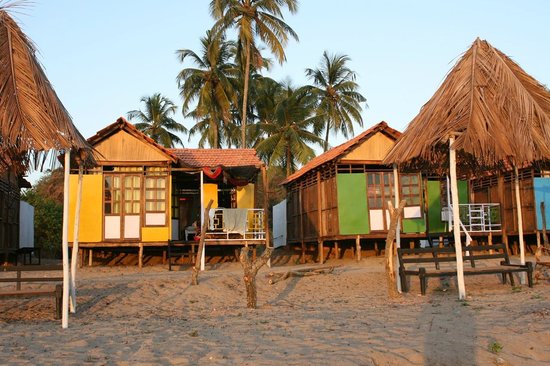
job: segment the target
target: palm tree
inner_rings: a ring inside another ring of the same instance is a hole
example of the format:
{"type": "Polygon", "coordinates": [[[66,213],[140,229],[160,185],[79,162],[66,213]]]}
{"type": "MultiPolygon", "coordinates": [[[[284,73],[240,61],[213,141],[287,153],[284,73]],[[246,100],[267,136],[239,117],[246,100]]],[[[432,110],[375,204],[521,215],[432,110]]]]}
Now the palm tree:
{"type": "Polygon", "coordinates": [[[319,103],[316,114],[325,116],[323,120],[326,131],[324,146],[324,151],[327,151],[329,146],[329,134],[332,129],[336,134],[339,130],[347,139],[349,134],[353,135],[353,122],[357,122],[362,128],[363,122],[361,115],[361,103],[367,101],[358,91],[359,87],[355,80],[357,75],[345,64],[351,59],[346,55],[330,55],[325,51],[319,68],[315,69],[306,69],[306,76],[313,80],[314,86],[310,87],[312,92],[318,97],[319,103]]]}
{"type": "Polygon", "coordinates": [[[298,6],[298,0],[211,0],[210,5],[211,14],[217,21],[214,27],[221,32],[232,27],[237,28],[239,41],[244,44],[245,54],[245,68],[243,93],[241,130],[242,134],[242,148],[246,147],[247,104],[248,100],[249,78],[251,59],[251,52],[254,48],[258,38],[267,45],[278,61],[282,64],[286,59],[284,48],[290,36],[298,40],[297,34],[283,20],[282,7],[286,6],[291,13],[296,13],[298,6]]]}
{"type": "Polygon", "coordinates": [[[304,164],[316,156],[314,151],[308,144],[317,144],[321,145],[323,140],[314,132],[310,131],[310,127],[316,124],[318,116],[313,115],[316,103],[316,98],[309,93],[307,88],[294,89],[289,85],[273,84],[272,80],[266,78],[263,91],[269,94],[264,96],[265,105],[259,106],[259,112],[260,121],[257,127],[266,135],[256,146],[258,153],[272,166],[280,165],[285,170],[287,176],[293,173],[299,164],[304,164]]]}
{"type": "Polygon", "coordinates": [[[220,148],[222,140],[232,128],[231,108],[236,102],[236,95],[233,84],[236,72],[235,65],[230,62],[234,55],[235,43],[230,41],[226,41],[224,35],[208,30],[205,37],[201,38],[202,50],[201,56],[188,49],[183,49],[176,51],[182,64],[189,57],[198,68],[185,68],[177,76],[178,85],[183,101],[183,114],[199,121],[190,131],[190,136],[198,132],[203,135],[202,144],[207,141],[212,148],[220,148]],[[190,104],[198,98],[196,108],[189,112],[190,104]]]}
{"type": "Polygon", "coordinates": [[[143,96],[140,101],[145,104],[145,111],[133,110],[128,112],[127,115],[130,120],[136,119],[140,122],[134,124],[137,129],[141,131],[161,145],[165,147],[174,147],[178,144],[183,145],[182,141],[178,136],[171,132],[187,133],[187,129],[181,124],[175,121],[171,116],[176,112],[177,108],[171,100],[163,96],[159,92],[150,96],[143,96]]]}

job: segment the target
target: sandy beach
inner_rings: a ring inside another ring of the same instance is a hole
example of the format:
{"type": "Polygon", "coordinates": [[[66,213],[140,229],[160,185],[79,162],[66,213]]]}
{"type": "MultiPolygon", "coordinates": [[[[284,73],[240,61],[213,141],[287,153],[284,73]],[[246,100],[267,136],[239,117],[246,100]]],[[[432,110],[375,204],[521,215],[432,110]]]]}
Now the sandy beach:
{"type": "Polygon", "coordinates": [[[539,279],[534,288],[503,286],[496,275],[466,277],[467,301],[459,301],[454,280],[430,280],[427,296],[420,296],[418,279],[411,280],[411,291],[394,300],[388,300],[383,257],[368,257],[358,263],[350,259],[330,260],[327,264],[337,266],[331,274],[292,278],[270,285],[265,277],[270,271],[283,272],[300,266],[275,266],[271,269],[263,268],[258,275],[258,310],[247,310],[240,263],[223,263],[211,266],[199,276],[199,286],[189,286],[191,271],[187,265],[169,273],[165,265],[148,266],[140,270],[135,266],[85,267],[78,271],[78,312],[70,316],[69,329],[62,329],[60,322],[53,319],[53,298],[8,299],[0,302],[0,363],[10,365],[64,364],[69,365],[396,365],[550,365],[550,282],[547,277],[539,279]]]}

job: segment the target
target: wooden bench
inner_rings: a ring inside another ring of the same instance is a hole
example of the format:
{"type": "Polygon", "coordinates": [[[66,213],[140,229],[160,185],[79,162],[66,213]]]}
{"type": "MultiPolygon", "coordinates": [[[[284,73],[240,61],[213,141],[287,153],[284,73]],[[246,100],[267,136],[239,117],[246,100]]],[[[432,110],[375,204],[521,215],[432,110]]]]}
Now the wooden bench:
{"type": "MultiPolygon", "coordinates": [[[[435,277],[456,276],[456,268],[441,269],[441,264],[451,262],[456,264],[456,253],[454,247],[448,246],[446,247],[414,248],[413,249],[399,248],[397,250],[398,254],[400,278],[403,292],[408,290],[407,276],[418,276],[420,280],[421,290],[422,295],[426,295],[427,283],[428,277],[435,277]],[[424,264],[431,265],[429,268],[422,266],[424,264]]],[[[528,261],[525,265],[517,264],[511,264],[508,253],[504,244],[497,244],[493,245],[472,245],[463,248],[464,275],[472,275],[501,274],[503,284],[507,283],[506,276],[509,275],[511,286],[515,286],[513,273],[526,272],[529,287],[533,287],[533,264],[528,261]],[[488,267],[476,268],[476,261],[487,260],[500,260],[500,264],[489,263],[488,267]]]]}
{"type": "Polygon", "coordinates": [[[55,297],[55,319],[61,319],[61,313],[63,289],[61,282],[63,281],[63,276],[55,276],[41,277],[37,276],[31,277],[26,277],[22,275],[28,273],[62,271],[64,267],[61,265],[26,265],[21,266],[6,266],[0,267],[0,272],[5,272],[16,273],[16,277],[0,277],[0,283],[16,283],[15,291],[0,291],[0,299],[12,297],[39,297],[50,296],[55,297]],[[41,283],[43,282],[58,282],[52,290],[52,288],[44,289],[22,289],[22,283],[41,283]]]}
{"type": "Polygon", "coordinates": [[[191,264],[194,264],[195,256],[195,246],[199,242],[187,242],[181,241],[169,240],[168,243],[167,258],[169,271],[173,270],[172,269],[172,257],[186,258],[185,257],[190,259],[191,264]]]}

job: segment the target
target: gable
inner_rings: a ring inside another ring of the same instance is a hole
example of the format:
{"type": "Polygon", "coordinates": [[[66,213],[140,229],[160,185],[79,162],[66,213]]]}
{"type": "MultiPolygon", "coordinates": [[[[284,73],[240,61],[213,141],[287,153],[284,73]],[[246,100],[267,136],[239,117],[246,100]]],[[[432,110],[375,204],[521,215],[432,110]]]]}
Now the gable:
{"type": "Polygon", "coordinates": [[[97,158],[98,162],[106,161],[113,162],[128,162],[167,161],[172,160],[166,154],[153,145],[144,140],[138,138],[123,130],[119,131],[94,145],[94,149],[98,152],[97,158]]]}
{"type": "Polygon", "coordinates": [[[382,161],[394,145],[396,140],[379,131],[366,140],[362,143],[358,145],[351,151],[342,157],[340,161],[382,161]]]}

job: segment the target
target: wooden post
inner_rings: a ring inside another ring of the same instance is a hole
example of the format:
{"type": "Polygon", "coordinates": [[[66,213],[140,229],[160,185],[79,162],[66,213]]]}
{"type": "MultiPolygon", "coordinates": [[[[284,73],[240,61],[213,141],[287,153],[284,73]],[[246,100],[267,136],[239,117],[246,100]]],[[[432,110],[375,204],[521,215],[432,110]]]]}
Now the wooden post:
{"type": "Polygon", "coordinates": [[[334,251],[335,259],[339,259],[340,257],[339,245],[338,241],[335,241],[334,244],[334,251]]]}
{"type": "Polygon", "coordinates": [[[324,262],[324,243],[322,239],[319,239],[318,242],[318,262],[321,264],[325,263],[324,262]]]}
{"type": "Polygon", "coordinates": [[[547,234],[547,225],[546,218],[545,205],[545,201],[541,202],[541,210],[542,226],[543,242],[544,246],[546,249],[550,249],[550,247],[547,234]]]}
{"type": "Polygon", "coordinates": [[[203,257],[204,249],[205,244],[204,243],[209,221],[209,211],[213,203],[211,198],[204,211],[201,230],[200,235],[200,239],[196,257],[194,265],[192,269],[191,285],[198,285],[198,278],[199,268],[196,267],[201,263],[201,258],[203,257]]]}
{"type": "Polygon", "coordinates": [[[356,261],[359,262],[361,261],[361,250],[360,237],[358,234],[356,237],[356,261]]]}
{"type": "Polygon", "coordinates": [[[303,264],[305,263],[305,254],[306,250],[305,245],[305,243],[302,239],[301,244],[301,252],[300,263],[303,264]]]}
{"type": "MultiPolygon", "coordinates": [[[[514,165],[515,178],[514,180],[515,190],[516,208],[517,212],[518,228],[519,243],[520,251],[520,262],[523,266],[525,263],[525,247],[523,235],[523,222],[521,205],[521,201],[519,181],[519,174],[518,169],[516,165],[514,165]]],[[[523,272],[521,272],[519,278],[520,276],[520,283],[525,285],[525,277],[523,272]]]]}
{"type": "Polygon", "coordinates": [[[301,258],[300,260],[301,264],[305,264],[305,250],[304,234],[303,219],[303,205],[302,188],[303,187],[299,186],[299,204],[300,224],[300,230],[301,250],[301,258]]]}
{"type": "Polygon", "coordinates": [[[393,248],[394,242],[396,235],[396,230],[398,222],[404,207],[406,203],[406,200],[402,200],[399,205],[397,209],[394,209],[392,202],[388,200],[388,207],[390,214],[390,225],[387,236],[385,248],[386,270],[387,277],[388,283],[388,292],[391,297],[396,297],[398,293],[397,288],[396,274],[394,267],[393,248]]]}
{"type": "Polygon", "coordinates": [[[322,195],[321,188],[322,190],[321,181],[321,173],[319,169],[317,172],[317,213],[318,227],[318,251],[319,263],[323,264],[324,260],[323,239],[324,234],[323,230],[322,215],[322,195]]]}
{"type": "MultiPolygon", "coordinates": [[[[264,226],[266,247],[272,247],[270,231],[269,220],[269,184],[267,175],[266,166],[262,165],[261,169],[263,186],[264,186],[263,204],[264,212],[264,226]]],[[[256,260],[256,246],[254,246],[254,260],[256,260]]],[[[268,267],[271,267],[271,256],[268,260],[268,267]]]]}
{"type": "Polygon", "coordinates": [[[79,170],[77,192],[76,202],[74,223],[73,232],[73,244],[71,256],[71,270],[70,293],[70,309],[72,313],[76,313],[76,275],[77,265],[79,250],[79,231],[80,215],[82,196],[83,174],[83,167],[81,162],[79,165],[79,170]]]}
{"type": "MultiPolygon", "coordinates": [[[[399,180],[398,165],[393,163],[394,188],[394,207],[399,207],[400,199],[399,180]]],[[[397,248],[401,248],[401,239],[400,235],[401,227],[401,221],[399,217],[396,228],[395,249],[394,254],[396,255],[395,260],[395,278],[399,275],[398,271],[399,265],[398,267],[397,248]]],[[[401,287],[401,281],[397,281],[396,286],[397,286],[397,290],[400,294],[402,290],[401,287]]]]}
{"type": "Polygon", "coordinates": [[[449,140],[450,150],[449,154],[450,162],[450,179],[452,203],[453,225],[455,244],[458,289],[459,291],[459,299],[463,301],[466,297],[462,252],[460,229],[459,204],[457,183],[456,162],[456,150],[454,144],[454,136],[450,135],[449,140]]]}
{"type": "Polygon", "coordinates": [[[64,173],[64,192],[63,211],[62,234],[62,251],[63,273],[63,286],[62,309],[62,328],[64,329],[68,328],[69,306],[69,296],[70,282],[69,261],[68,238],[69,195],[70,186],[69,184],[70,170],[70,150],[65,150],[64,173]]]}
{"type": "Polygon", "coordinates": [[[93,249],[90,248],[88,251],[88,265],[89,267],[93,266],[93,249]]]}
{"type": "Polygon", "coordinates": [[[143,265],[143,243],[140,242],[139,244],[138,261],[138,267],[141,269],[143,265]]]}

